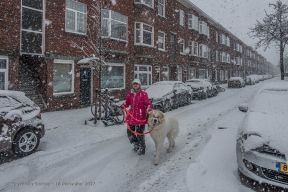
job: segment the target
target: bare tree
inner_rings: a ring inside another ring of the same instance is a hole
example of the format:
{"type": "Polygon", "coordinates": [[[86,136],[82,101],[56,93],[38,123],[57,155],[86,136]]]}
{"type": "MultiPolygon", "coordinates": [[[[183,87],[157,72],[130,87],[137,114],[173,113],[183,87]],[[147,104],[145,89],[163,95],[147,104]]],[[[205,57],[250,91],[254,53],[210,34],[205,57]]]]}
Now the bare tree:
{"type": "Polygon", "coordinates": [[[270,3],[268,7],[272,7],[274,11],[273,12],[269,14],[265,11],[266,15],[262,22],[258,21],[254,28],[250,28],[250,34],[252,34],[252,37],[260,38],[256,45],[256,47],[265,46],[264,50],[266,51],[267,48],[272,44],[276,45],[280,50],[280,62],[281,80],[284,80],[284,73],[283,56],[285,48],[285,46],[288,42],[288,6],[285,4],[280,1],[282,0],[279,0],[275,3],[270,3]]]}

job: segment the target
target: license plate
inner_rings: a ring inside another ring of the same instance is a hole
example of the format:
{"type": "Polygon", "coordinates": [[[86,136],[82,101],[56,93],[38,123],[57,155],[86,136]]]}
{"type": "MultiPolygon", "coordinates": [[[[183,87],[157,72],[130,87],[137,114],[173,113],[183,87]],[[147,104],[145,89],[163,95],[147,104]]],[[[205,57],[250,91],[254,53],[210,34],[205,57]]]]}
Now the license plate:
{"type": "Polygon", "coordinates": [[[278,171],[286,173],[288,173],[288,165],[285,163],[277,163],[276,166],[278,170],[278,171]]]}

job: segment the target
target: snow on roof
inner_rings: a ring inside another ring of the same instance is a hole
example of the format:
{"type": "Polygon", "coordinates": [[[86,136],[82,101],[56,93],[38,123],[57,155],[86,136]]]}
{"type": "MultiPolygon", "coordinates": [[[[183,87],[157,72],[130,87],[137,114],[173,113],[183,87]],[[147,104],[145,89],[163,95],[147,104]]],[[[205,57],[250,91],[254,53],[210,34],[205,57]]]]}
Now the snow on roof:
{"type": "Polygon", "coordinates": [[[256,95],[250,108],[243,124],[239,131],[239,135],[246,134],[251,135],[244,142],[244,147],[246,151],[260,147],[264,144],[268,145],[272,148],[277,150],[284,154],[288,154],[288,139],[287,141],[288,129],[288,82],[274,82],[263,86],[260,90],[256,95]]]}

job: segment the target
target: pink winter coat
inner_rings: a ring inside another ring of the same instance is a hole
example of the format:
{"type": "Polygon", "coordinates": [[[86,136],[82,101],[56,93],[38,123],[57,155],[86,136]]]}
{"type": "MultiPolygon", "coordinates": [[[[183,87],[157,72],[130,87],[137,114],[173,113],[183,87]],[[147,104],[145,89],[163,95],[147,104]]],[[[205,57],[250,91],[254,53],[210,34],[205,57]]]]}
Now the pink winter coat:
{"type": "Polygon", "coordinates": [[[125,102],[124,105],[127,109],[130,105],[130,108],[129,113],[135,118],[131,118],[131,116],[129,115],[127,115],[127,123],[130,125],[143,125],[147,124],[146,119],[147,111],[151,111],[152,109],[152,105],[148,97],[148,93],[143,90],[139,90],[139,91],[135,93],[136,92],[132,89],[128,94],[125,102]],[[141,122],[134,120],[136,119],[141,121],[141,122]],[[142,121],[144,121],[145,119],[145,122],[142,121]]]}

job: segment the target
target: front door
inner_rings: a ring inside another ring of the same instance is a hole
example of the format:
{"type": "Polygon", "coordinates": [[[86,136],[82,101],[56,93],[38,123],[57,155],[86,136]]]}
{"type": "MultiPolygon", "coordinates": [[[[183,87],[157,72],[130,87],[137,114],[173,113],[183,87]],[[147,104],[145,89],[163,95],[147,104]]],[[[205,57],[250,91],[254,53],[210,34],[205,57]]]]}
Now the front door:
{"type": "Polygon", "coordinates": [[[83,105],[90,104],[91,100],[91,69],[89,68],[81,68],[80,71],[80,101],[81,105],[83,105]]]}

